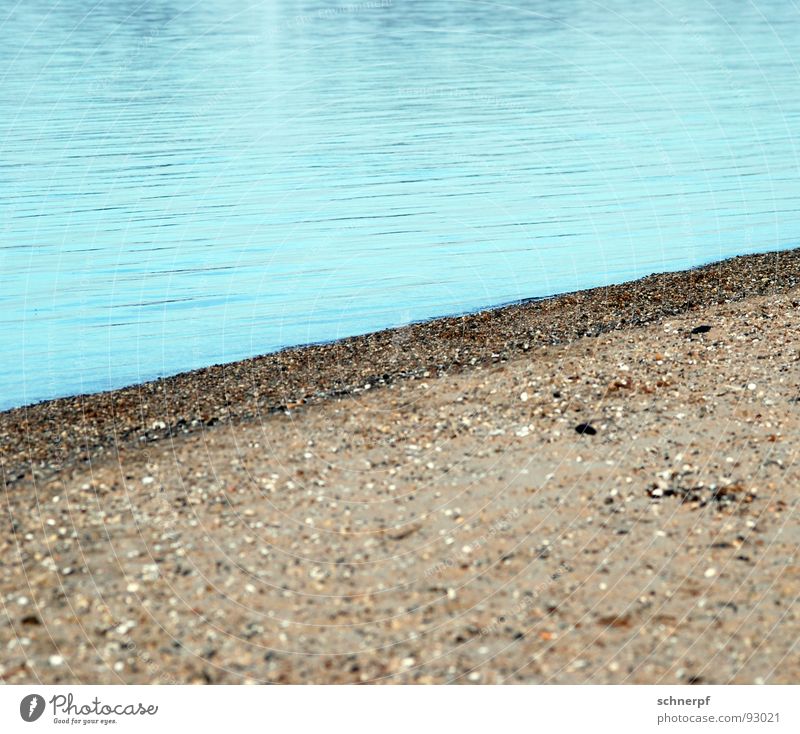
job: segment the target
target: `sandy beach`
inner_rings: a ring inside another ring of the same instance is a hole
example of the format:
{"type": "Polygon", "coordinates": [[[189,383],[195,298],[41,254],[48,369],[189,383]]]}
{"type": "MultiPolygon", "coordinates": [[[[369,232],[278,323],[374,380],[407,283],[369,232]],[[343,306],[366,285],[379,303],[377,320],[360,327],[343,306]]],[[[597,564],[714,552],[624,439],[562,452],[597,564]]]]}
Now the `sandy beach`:
{"type": "Polygon", "coordinates": [[[0,572],[0,678],[9,683],[759,683],[795,683],[800,661],[797,639],[800,574],[798,510],[800,404],[800,250],[734,259],[694,270],[274,354],[108,393],[59,400],[0,413],[0,452],[5,515],[0,572]]]}

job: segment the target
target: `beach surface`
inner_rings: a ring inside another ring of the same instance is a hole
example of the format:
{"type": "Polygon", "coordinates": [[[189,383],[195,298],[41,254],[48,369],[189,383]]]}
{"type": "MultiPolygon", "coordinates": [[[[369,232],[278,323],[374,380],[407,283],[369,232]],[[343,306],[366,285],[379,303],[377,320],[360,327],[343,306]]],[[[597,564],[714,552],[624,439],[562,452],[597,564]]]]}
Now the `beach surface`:
{"type": "Polygon", "coordinates": [[[0,572],[0,678],[9,683],[361,683],[795,683],[800,660],[797,638],[800,579],[798,508],[800,425],[800,251],[738,258],[695,270],[284,352],[109,393],[53,401],[0,414],[0,451],[5,515],[0,572]]]}

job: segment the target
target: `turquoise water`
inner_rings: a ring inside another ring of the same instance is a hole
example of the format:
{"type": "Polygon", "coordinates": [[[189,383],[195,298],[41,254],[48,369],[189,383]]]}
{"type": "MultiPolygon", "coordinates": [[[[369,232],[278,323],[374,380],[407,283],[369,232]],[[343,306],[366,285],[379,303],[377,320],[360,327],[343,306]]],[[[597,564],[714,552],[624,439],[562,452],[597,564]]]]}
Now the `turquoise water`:
{"type": "Polygon", "coordinates": [[[501,303],[616,282],[738,254],[792,247],[800,241],[798,132],[800,128],[800,5],[787,1],[649,2],[570,0],[495,3],[460,0],[352,0],[351,5],[308,0],[95,2],[27,0],[0,10],[0,407],[121,386],[201,366],[501,303]]]}

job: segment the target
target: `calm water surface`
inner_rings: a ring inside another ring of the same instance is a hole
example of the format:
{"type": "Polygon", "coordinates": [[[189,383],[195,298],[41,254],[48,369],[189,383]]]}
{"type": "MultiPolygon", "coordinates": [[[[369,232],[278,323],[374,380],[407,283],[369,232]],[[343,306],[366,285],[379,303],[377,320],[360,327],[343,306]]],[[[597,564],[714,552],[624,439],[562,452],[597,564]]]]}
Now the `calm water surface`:
{"type": "Polygon", "coordinates": [[[657,271],[679,269],[736,254],[792,247],[799,241],[800,5],[788,0],[555,1],[379,0],[341,4],[310,0],[116,1],[28,0],[3,6],[0,28],[0,408],[68,394],[111,388],[205,365],[519,299],[617,282],[657,271]]]}

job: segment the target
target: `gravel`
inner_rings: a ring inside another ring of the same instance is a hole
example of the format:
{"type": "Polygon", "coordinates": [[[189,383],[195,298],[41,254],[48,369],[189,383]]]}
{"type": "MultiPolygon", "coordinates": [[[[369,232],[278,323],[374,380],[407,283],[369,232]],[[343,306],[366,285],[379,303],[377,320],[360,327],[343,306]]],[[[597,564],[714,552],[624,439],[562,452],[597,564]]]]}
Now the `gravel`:
{"type": "Polygon", "coordinates": [[[105,394],[54,401],[1,414],[6,522],[0,570],[0,679],[12,683],[155,683],[330,682],[789,683],[796,678],[800,531],[796,522],[800,420],[800,259],[795,251],[738,259],[696,270],[283,353],[105,394]]]}

